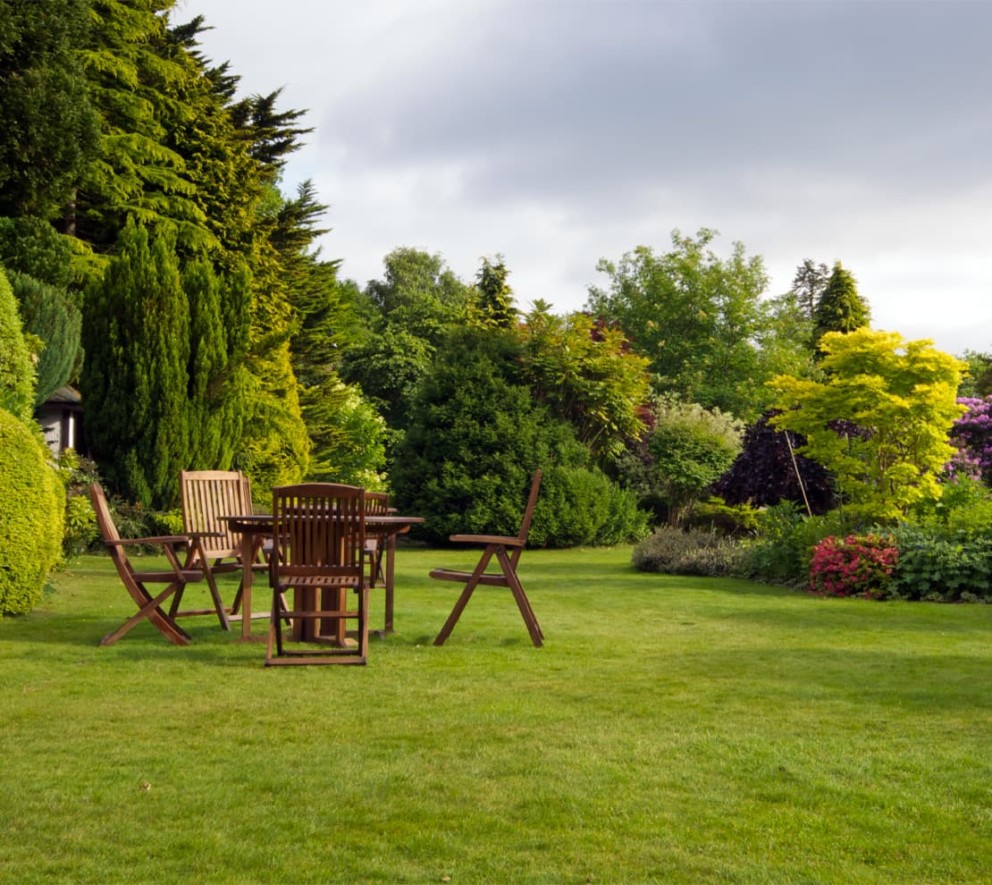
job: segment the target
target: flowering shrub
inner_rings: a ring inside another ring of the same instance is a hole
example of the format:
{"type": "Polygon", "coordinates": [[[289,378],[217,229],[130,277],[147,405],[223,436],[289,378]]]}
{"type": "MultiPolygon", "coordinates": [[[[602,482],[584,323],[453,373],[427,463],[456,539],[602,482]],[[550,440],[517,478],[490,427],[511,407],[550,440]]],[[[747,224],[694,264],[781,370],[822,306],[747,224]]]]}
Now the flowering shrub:
{"type": "Polygon", "coordinates": [[[885,598],[888,594],[889,580],[898,561],[898,550],[889,538],[873,534],[860,535],[850,535],[842,540],[834,536],[827,537],[815,546],[810,565],[809,589],[814,592],[835,596],[858,596],[877,599],[885,598]]]}
{"type": "MultiPolygon", "coordinates": [[[[951,442],[961,450],[958,467],[971,462],[975,464],[983,481],[992,485],[992,395],[981,398],[959,398],[958,403],[967,407],[967,412],[955,421],[950,433],[951,442]]],[[[949,472],[955,473],[955,464],[949,465],[949,472]]]]}

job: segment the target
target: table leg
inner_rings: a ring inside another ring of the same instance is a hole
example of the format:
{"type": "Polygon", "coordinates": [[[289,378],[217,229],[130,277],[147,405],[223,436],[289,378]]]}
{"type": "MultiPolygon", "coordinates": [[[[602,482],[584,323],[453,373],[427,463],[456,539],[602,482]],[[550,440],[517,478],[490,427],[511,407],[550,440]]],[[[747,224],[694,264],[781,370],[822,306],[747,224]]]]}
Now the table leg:
{"type": "Polygon", "coordinates": [[[385,588],[385,600],[384,633],[393,633],[394,593],[396,534],[391,532],[384,540],[386,545],[386,561],[384,578],[385,588]]]}
{"type": "Polygon", "coordinates": [[[253,577],[254,545],[253,536],[247,532],[242,532],[241,539],[242,575],[241,614],[242,619],[241,630],[242,639],[250,639],[251,635],[252,605],[252,585],[253,577]]]}

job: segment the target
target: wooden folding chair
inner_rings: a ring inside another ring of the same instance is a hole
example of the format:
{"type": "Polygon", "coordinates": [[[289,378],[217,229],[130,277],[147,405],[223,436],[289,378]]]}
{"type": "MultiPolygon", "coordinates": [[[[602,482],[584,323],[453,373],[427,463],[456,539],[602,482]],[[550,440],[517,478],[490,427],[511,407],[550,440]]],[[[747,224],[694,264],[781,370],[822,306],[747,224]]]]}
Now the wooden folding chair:
{"type": "Polygon", "coordinates": [[[273,549],[270,565],[270,582],[274,592],[265,665],[342,663],[366,664],[369,639],[368,616],[369,589],[366,577],[365,530],[365,491],[358,487],[326,483],[305,483],[274,488],[273,508],[273,549]],[[293,624],[291,642],[283,636],[283,620],[287,617],[293,624]],[[294,605],[286,610],[282,601],[288,591],[294,591],[294,605]],[[346,624],[353,621],[357,627],[350,636],[346,624]],[[355,605],[348,605],[352,592],[357,598],[355,605]]]}
{"type": "Polygon", "coordinates": [[[191,637],[160,607],[167,599],[184,589],[187,583],[198,581],[204,577],[201,570],[184,568],[180,564],[176,548],[191,543],[187,536],[163,536],[122,539],[111,516],[102,486],[95,483],[90,486],[91,499],[103,539],[122,582],[138,608],[138,612],[101,640],[100,646],[110,646],[145,618],[175,645],[188,645],[191,637]],[[133,568],[125,551],[125,546],[154,546],[162,550],[170,567],[161,571],[138,571],[133,568]],[[167,584],[166,589],[155,595],[146,587],[150,584],[167,584]]]}
{"type": "MultiPolygon", "coordinates": [[[[249,479],[238,471],[201,470],[181,472],[180,481],[184,532],[190,535],[192,542],[185,566],[203,569],[213,599],[220,600],[215,574],[243,571],[240,533],[234,532],[222,517],[253,513],[249,479]]],[[[216,602],[217,614],[223,628],[229,629],[229,615],[235,615],[240,610],[242,590],[240,585],[230,608],[216,602]]],[[[182,589],[174,596],[169,615],[174,618],[212,613],[209,609],[180,609],[183,594],[182,589]]],[[[257,546],[249,567],[259,570],[267,569],[267,564],[259,559],[257,546]]]]}
{"type": "Polygon", "coordinates": [[[484,548],[479,562],[471,572],[437,567],[429,573],[430,577],[441,580],[464,582],[465,586],[451,613],[434,641],[434,645],[441,646],[451,633],[473,592],[478,585],[508,587],[513,595],[535,647],[541,647],[543,643],[543,633],[517,574],[517,568],[521,553],[526,543],[541,483],[541,470],[536,470],[533,476],[530,492],[518,535],[514,537],[476,534],[455,534],[450,536],[450,541],[483,544],[484,548]],[[487,567],[494,556],[500,567],[500,572],[486,572],[487,567]]]}

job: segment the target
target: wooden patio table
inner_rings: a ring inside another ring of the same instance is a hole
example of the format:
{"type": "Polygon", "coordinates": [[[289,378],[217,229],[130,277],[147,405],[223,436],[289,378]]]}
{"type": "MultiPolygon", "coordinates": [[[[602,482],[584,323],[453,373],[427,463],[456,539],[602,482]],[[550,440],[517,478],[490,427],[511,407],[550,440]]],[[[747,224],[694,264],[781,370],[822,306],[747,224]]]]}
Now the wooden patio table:
{"type": "MultiPolygon", "coordinates": [[[[386,556],[384,580],[385,604],[383,635],[393,632],[395,557],[395,540],[398,535],[408,532],[412,526],[424,523],[424,517],[398,515],[394,513],[382,514],[366,514],[366,536],[378,538],[386,543],[386,556]]],[[[273,532],[273,516],[269,514],[233,514],[220,517],[229,524],[232,530],[241,534],[241,554],[243,562],[251,562],[256,546],[256,538],[271,539],[273,532]]],[[[252,568],[243,568],[241,610],[242,640],[252,639],[251,622],[253,617],[270,617],[270,612],[252,614],[252,568]]]]}

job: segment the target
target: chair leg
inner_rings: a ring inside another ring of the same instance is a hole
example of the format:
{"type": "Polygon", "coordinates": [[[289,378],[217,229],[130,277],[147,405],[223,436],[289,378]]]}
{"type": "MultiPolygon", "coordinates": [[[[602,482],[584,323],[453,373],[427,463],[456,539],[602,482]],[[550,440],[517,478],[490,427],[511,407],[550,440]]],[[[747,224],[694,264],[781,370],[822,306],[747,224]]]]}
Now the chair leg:
{"type": "Polygon", "coordinates": [[[542,646],[544,636],[530,602],[516,573],[511,564],[504,548],[500,547],[496,554],[499,561],[504,575],[520,611],[533,643],[537,648],[542,646]]]}
{"type": "Polygon", "coordinates": [[[282,612],[286,609],[280,610],[281,593],[274,590],[273,595],[268,633],[265,663],[267,667],[272,664],[275,657],[281,656],[283,652],[281,629],[282,612]],[[276,654],[272,654],[274,645],[276,654]]]}
{"type": "Polygon", "coordinates": [[[434,641],[434,646],[441,646],[450,635],[481,578],[494,552],[493,548],[487,547],[482,555],[478,564],[467,582],[452,611],[434,641]]]}
{"type": "Polygon", "coordinates": [[[226,631],[230,631],[230,623],[218,589],[213,572],[209,565],[204,561],[203,571],[221,628],[226,631]]]}
{"type": "Polygon", "coordinates": [[[100,646],[108,646],[113,644],[140,622],[147,618],[172,644],[184,646],[189,644],[190,637],[172,618],[163,611],[159,607],[169,596],[177,592],[182,585],[172,584],[153,599],[148,592],[142,589],[142,596],[146,600],[137,613],[129,618],[118,628],[105,636],[100,642],[100,646]]]}

